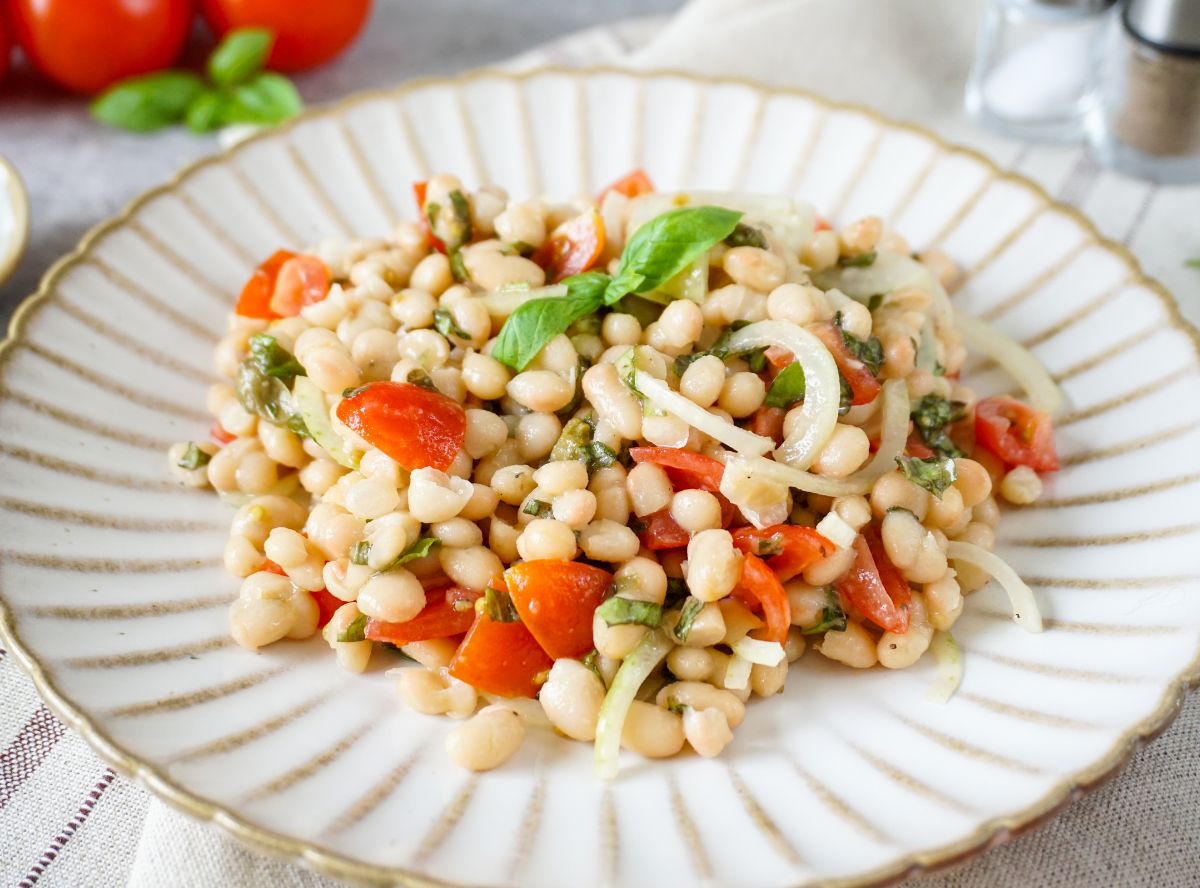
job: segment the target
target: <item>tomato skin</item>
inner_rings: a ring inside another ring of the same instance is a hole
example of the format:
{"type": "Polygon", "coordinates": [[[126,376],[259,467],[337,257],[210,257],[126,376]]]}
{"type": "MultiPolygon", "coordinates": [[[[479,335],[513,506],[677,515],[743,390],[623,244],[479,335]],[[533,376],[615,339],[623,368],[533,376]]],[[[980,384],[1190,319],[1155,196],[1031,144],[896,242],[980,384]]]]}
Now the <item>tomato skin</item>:
{"type": "Polygon", "coordinates": [[[645,529],[639,533],[639,539],[644,547],[653,551],[683,547],[687,545],[691,536],[669,515],[669,507],[647,515],[640,520],[645,524],[645,529]]]}
{"type": "Polygon", "coordinates": [[[553,665],[553,660],[539,645],[525,625],[519,622],[503,623],[494,621],[484,612],[480,611],[448,666],[450,675],[473,686],[480,691],[506,697],[535,697],[540,687],[538,677],[553,665]]]}
{"type": "Polygon", "coordinates": [[[1009,396],[997,396],[983,399],[976,404],[975,429],[977,443],[996,456],[1009,467],[1023,465],[1040,472],[1057,471],[1060,467],[1055,445],[1052,420],[1049,414],[1039,411],[1009,396]]]}
{"type": "Polygon", "coordinates": [[[876,532],[868,530],[855,539],[855,559],[850,569],[835,585],[838,593],[867,618],[885,630],[901,634],[908,630],[910,617],[909,608],[911,593],[907,583],[888,559],[876,532]]]}
{"type": "Polygon", "coordinates": [[[765,561],[753,554],[744,553],[741,577],[731,594],[748,607],[761,613],[766,623],[765,640],[778,642],[782,644],[786,641],[791,621],[790,602],[780,580],[765,561]]]}
{"type": "Polygon", "coordinates": [[[646,194],[655,192],[656,188],[645,172],[640,169],[635,169],[605,188],[599,193],[596,203],[601,204],[609,192],[615,192],[621,194],[630,199],[646,194]]]}
{"type": "Polygon", "coordinates": [[[742,527],[731,531],[734,545],[745,554],[766,558],[765,562],[781,582],[787,582],[815,563],[833,552],[836,547],[813,528],[781,524],[764,528],[742,527]],[[782,548],[778,554],[769,557],[761,555],[763,543],[782,548]]]}
{"type": "Polygon", "coordinates": [[[292,251],[280,249],[276,251],[259,265],[243,287],[235,307],[235,313],[242,316],[271,320],[280,317],[271,307],[272,298],[279,273],[284,264],[296,255],[292,251]]]}
{"type": "Polygon", "coordinates": [[[880,392],[881,384],[868,367],[852,355],[846,345],[841,332],[832,322],[813,327],[812,332],[818,337],[831,353],[837,365],[839,372],[849,385],[852,393],[852,405],[857,406],[873,402],[880,392]]]}
{"type": "Polygon", "coordinates": [[[387,381],[366,384],[336,406],[337,416],[346,426],[410,471],[428,466],[444,471],[451,465],[463,444],[466,428],[466,415],[461,405],[442,394],[412,384],[387,381]]]}
{"type": "Polygon", "coordinates": [[[420,223],[430,247],[438,252],[445,254],[447,251],[445,245],[433,235],[426,209],[427,181],[414,182],[412,187],[420,223]]]}
{"type": "Polygon", "coordinates": [[[357,37],[370,13],[371,0],[345,0],[299,3],[294,0],[202,0],[201,5],[204,18],[218,37],[235,28],[254,26],[268,28],[277,35],[268,60],[269,67],[283,71],[302,71],[319,65],[341,54],[357,37]]]}
{"type": "Polygon", "coordinates": [[[665,447],[632,447],[629,452],[632,459],[638,463],[650,462],[662,466],[677,489],[688,489],[701,488],[713,493],[718,493],[725,466],[716,459],[695,452],[665,447]]]}
{"type": "Polygon", "coordinates": [[[323,301],[328,294],[331,278],[330,270],[320,259],[311,255],[303,254],[290,257],[279,267],[270,299],[270,309],[280,317],[291,317],[297,315],[303,307],[323,301]]]}
{"type": "Polygon", "coordinates": [[[194,6],[191,0],[7,0],[8,19],[15,39],[38,71],[56,84],[77,93],[94,94],[124,78],[169,67],[178,58],[189,30],[194,6]]]}
{"type": "Polygon", "coordinates": [[[525,625],[543,649],[553,658],[577,657],[587,653],[593,646],[593,613],[604,599],[613,579],[609,572],[584,563],[555,560],[535,560],[514,564],[504,575],[513,602],[525,625]]]}
{"type": "Polygon", "coordinates": [[[330,593],[325,588],[310,593],[317,605],[319,610],[318,628],[322,628],[329,623],[333,615],[345,602],[330,593]]]}
{"type": "Polygon", "coordinates": [[[0,8],[0,83],[2,83],[9,67],[11,51],[11,45],[7,27],[5,23],[3,12],[3,8],[0,8]]]}
{"type": "Polygon", "coordinates": [[[460,635],[468,631],[475,620],[476,614],[473,604],[474,600],[479,597],[478,593],[460,587],[443,585],[426,591],[426,605],[413,619],[403,623],[388,622],[372,618],[368,620],[364,636],[371,641],[387,642],[399,646],[414,642],[460,635]]]}
{"type": "Polygon", "coordinates": [[[224,445],[236,440],[236,436],[224,429],[218,420],[214,419],[210,427],[210,437],[219,444],[224,445]]]}
{"type": "Polygon", "coordinates": [[[550,283],[556,283],[567,277],[586,271],[596,263],[603,251],[605,243],[605,227],[599,212],[594,208],[559,225],[545,242],[533,255],[533,261],[545,268],[550,283]]]}
{"type": "Polygon", "coordinates": [[[748,428],[754,433],[774,440],[777,445],[783,442],[784,436],[783,428],[787,411],[781,408],[762,406],[752,415],[748,428]]]}
{"type": "Polygon", "coordinates": [[[794,355],[789,351],[779,346],[768,346],[763,353],[768,365],[768,376],[770,381],[774,381],[775,377],[795,361],[794,355]]]}

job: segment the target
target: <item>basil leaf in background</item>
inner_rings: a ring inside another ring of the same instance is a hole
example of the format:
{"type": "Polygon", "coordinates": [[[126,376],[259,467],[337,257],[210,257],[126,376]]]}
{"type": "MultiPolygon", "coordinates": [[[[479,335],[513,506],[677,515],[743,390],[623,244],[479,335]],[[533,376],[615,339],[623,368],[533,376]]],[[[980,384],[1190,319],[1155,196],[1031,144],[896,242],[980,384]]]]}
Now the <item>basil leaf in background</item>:
{"type": "Polygon", "coordinates": [[[736,227],[743,213],[714,206],[674,209],[658,216],[639,227],[626,244],[621,256],[616,276],[608,286],[604,296],[605,304],[611,305],[630,293],[642,293],[657,289],[686,268],[701,254],[730,235],[736,227]]]}
{"type": "Polygon", "coordinates": [[[240,28],[227,33],[208,58],[207,69],[209,77],[216,86],[224,88],[241,84],[262,70],[274,41],[274,36],[270,31],[259,28],[240,28]]]}
{"type": "Polygon", "coordinates": [[[724,239],[724,243],[731,248],[742,246],[751,246],[761,249],[768,249],[769,245],[761,230],[739,222],[731,233],[724,239]]]}
{"type": "Polygon", "coordinates": [[[337,637],[337,642],[359,642],[365,640],[365,631],[367,624],[369,618],[365,615],[361,614],[357,618],[348,625],[337,637]]]}
{"type": "Polygon", "coordinates": [[[608,626],[635,624],[656,628],[661,624],[663,613],[662,605],[656,603],[613,596],[596,608],[595,614],[601,617],[608,626]]]}
{"type": "Polygon", "coordinates": [[[1185,265],[1188,267],[1200,269],[1200,257],[1196,257],[1185,261],[1185,265]]]}
{"type": "Polygon", "coordinates": [[[186,450],[177,462],[178,466],[187,470],[195,470],[205,466],[211,461],[212,455],[203,450],[194,442],[189,442],[186,450]]]}
{"type": "Polygon", "coordinates": [[[852,257],[841,257],[838,261],[838,265],[844,268],[865,268],[873,265],[877,257],[875,250],[852,257]]]}
{"type": "Polygon", "coordinates": [[[937,395],[929,394],[918,400],[911,411],[911,418],[922,441],[940,457],[960,457],[965,455],[954,443],[946,431],[946,427],[965,418],[966,414],[966,403],[958,401],[950,401],[937,395]]]}
{"type": "Polygon", "coordinates": [[[265,333],[260,333],[252,336],[249,341],[250,358],[264,375],[280,379],[284,382],[290,382],[297,376],[306,375],[304,368],[289,351],[280,346],[275,337],[265,333]]]}
{"type": "Polygon", "coordinates": [[[363,566],[367,565],[371,545],[369,541],[365,540],[360,540],[351,547],[349,557],[350,562],[356,565],[363,566]]]}
{"type": "Polygon", "coordinates": [[[592,271],[570,277],[563,282],[568,288],[567,295],[532,300],[521,305],[504,323],[492,352],[492,357],[518,371],[523,370],[550,340],[566,330],[573,323],[603,306],[605,290],[611,279],[601,272],[592,271]]]}
{"type": "Polygon", "coordinates": [[[764,406],[784,409],[788,409],[798,402],[804,399],[806,388],[806,381],[802,366],[797,362],[787,366],[776,377],[769,389],[764,400],[764,406]]]}
{"type": "Polygon", "coordinates": [[[113,126],[137,132],[149,132],[180,122],[192,102],[205,91],[203,81],[194,73],[182,71],[163,71],[152,74],[127,79],[111,87],[91,103],[90,110],[96,119],[113,126]]]}
{"type": "Polygon", "coordinates": [[[536,518],[548,518],[552,513],[552,508],[550,504],[544,501],[536,499],[530,499],[522,510],[524,514],[530,515],[536,518]]]}
{"type": "Polygon", "coordinates": [[[294,85],[284,76],[269,71],[258,74],[249,81],[233,88],[223,112],[221,122],[225,124],[235,123],[266,124],[277,123],[296,115],[303,107],[303,103],[294,85]]]}
{"type": "Polygon", "coordinates": [[[520,617],[509,594],[505,591],[489,586],[485,588],[484,599],[484,609],[490,619],[496,622],[507,623],[520,622],[520,617]]]}
{"type": "Polygon", "coordinates": [[[379,572],[383,573],[392,570],[409,562],[429,555],[433,548],[441,544],[440,538],[432,537],[422,537],[408,547],[389,564],[379,572]]]}
{"type": "Polygon", "coordinates": [[[801,629],[801,634],[809,635],[822,633],[828,631],[840,631],[845,629],[847,624],[847,618],[841,607],[835,591],[832,586],[826,586],[824,591],[826,595],[826,604],[822,611],[819,621],[815,624],[801,629]]]}
{"type": "Polygon", "coordinates": [[[197,133],[205,133],[217,128],[223,115],[226,103],[225,97],[215,90],[206,90],[194,98],[186,110],[184,121],[188,128],[197,133]]]}
{"type": "Polygon", "coordinates": [[[459,326],[448,309],[440,308],[434,311],[433,315],[434,329],[448,339],[452,336],[469,342],[472,337],[459,326]]]}
{"type": "Polygon", "coordinates": [[[704,602],[693,596],[687,598],[682,607],[679,618],[674,628],[674,635],[679,642],[686,642],[696,618],[704,607],[704,602]]]}
{"type": "Polygon", "coordinates": [[[907,479],[928,491],[940,499],[943,492],[957,479],[954,459],[935,456],[925,459],[903,455],[898,455],[896,461],[907,479]]]}

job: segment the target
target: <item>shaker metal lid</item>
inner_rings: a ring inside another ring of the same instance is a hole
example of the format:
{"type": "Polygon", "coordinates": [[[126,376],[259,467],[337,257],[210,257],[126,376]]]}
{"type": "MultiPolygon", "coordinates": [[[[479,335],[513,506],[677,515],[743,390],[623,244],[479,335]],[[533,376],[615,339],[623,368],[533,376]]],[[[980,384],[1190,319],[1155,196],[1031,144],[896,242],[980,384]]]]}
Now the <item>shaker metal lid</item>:
{"type": "Polygon", "coordinates": [[[1117,4],[1118,0],[1023,0],[1027,5],[1049,7],[1065,11],[1069,10],[1084,13],[1091,13],[1102,12],[1117,4]]]}
{"type": "Polygon", "coordinates": [[[1125,26],[1136,36],[1146,42],[1168,50],[1191,52],[1200,52],[1200,0],[1131,0],[1124,14],[1125,26]]]}

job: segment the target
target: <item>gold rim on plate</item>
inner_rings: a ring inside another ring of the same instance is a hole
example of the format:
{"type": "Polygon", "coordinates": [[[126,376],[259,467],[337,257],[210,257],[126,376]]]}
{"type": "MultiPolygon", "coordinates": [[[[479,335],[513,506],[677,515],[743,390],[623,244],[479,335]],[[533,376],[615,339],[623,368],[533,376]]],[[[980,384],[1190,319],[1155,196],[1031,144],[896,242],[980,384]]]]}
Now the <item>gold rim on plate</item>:
{"type": "MultiPolygon", "coordinates": [[[[230,158],[249,144],[289,130],[305,120],[337,115],[363,102],[397,97],[434,86],[458,87],[483,79],[502,79],[518,83],[548,74],[578,78],[614,74],[639,79],[672,77],[704,86],[731,84],[751,89],[764,99],[774,94],[803,97],[828,109],[860,113],[879,125],[920,135],[947,152],[971,158],[986,167],[993,177],[1027,189],[1046,208],[1052,208],[1079,223],[1091,242],[1116,255],[1129,270],[1129,282],[1147,288],[1163,303],[1170,326],[1187,334],[1200,358],[1200,333],[1183,318],[1174,299],[1159,282],[1146,276],[1136,258],[1122,245],[1103,237],[1090,220],[1077,210],[1054,200],[1042,187],[1026,177],[1006,170],[978,151],[949,143],[927,128],[891,119],[866,106],[830,100],[800,88],[770,87],[749,79],[705,76],[673,69],[634,71],[614,66],[572,67],[555,66],[517,72],[482,68],[460,76],[416,79],[397,87],[361,92],[334,103],[309,110],[280,127],[257,134],[241,143],[184,166],[169,182],[141,193],[117,215],[90,228],[73,251],[58,260],[45,272],[37,291],[21,302],[10,321],[8,336],[0,345],[0,364],[22,336],[26,320],[37,306],[52,295],[59,278],[88,255],[96,239],[125,224],[147,202],[174,189],[197,171],[230,158]]],[[[32,679],[43,700],[59,718],[79,733],[104,760],[179,810],[200,819],[211,820],[244,843],[264,853],[305,863],[319,873],[375,884],[400,884],[417,888],[455,888],[454,884],[432,879],[414,871],[367,864],[301,840],[261,827],[175,783],[165,772],[127,752],[61,692],[19,638],[12,612],[0,597],[0,638],[32,679]]],[[[1038,802],[1012,814],[984,821],[968,837],[932,850],[907,854],[884,866],[852,877],[826,880],[823,885],[853,888],[891,884],[913,875],[958,863],[1053,819],[1069,802],[1115,776],[1140,745],[1160,735],[1177,716],[1185,691],[1200,682],[1200,648],[1190,663],[1168,684],[1151,714],[1125,731],[1101,759],[1063,779],[1038,802]]],[[[0,281],[10,270],[16,259],[0,256],[0,281]]],[[[18,216],[27,226],[28,209],[22,193],[18,216]]]]}
{"type": "Polygon", "coordinates": [[[7,180],[7,187],[0,199],[6,202],[12,211],[15,236],[7,245],[0,244],[0,286],[14,273],[27,245],[30,226],[30,216],[28,196],[22,180],[13,164],[4,157],[0,155],[0,168],[4,173],[7,180]]]}

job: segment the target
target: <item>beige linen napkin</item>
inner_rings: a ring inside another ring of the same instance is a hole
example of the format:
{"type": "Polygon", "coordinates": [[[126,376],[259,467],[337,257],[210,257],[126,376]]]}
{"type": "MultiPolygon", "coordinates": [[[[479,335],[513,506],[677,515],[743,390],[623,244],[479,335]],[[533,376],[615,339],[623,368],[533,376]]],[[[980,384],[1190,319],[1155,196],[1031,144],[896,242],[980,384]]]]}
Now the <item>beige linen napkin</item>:
{"type": "MultiPolygon", "coordinates": [[[[1183,257],[1200,254],[1200,232],[1179,223],[1196,217],[1200,189],[1164,189],[1126,180],[1097,169],[1078,148],[1032,147],[982,134],[960,114],[962,85],[971,61],[981,4],[978,0],[695,0],[665,26],[644,22],[594,30],[516,60],[514,64],[625,64],[646,68],[685,68],[708,74],[747,77],[776,85],[802,86],[835,98],[871,105],[884,113],[921,122],[953,140],[968,142],[1039,181],[1055,195],[1077,204],[1094,217],[1107,235],[1130,243],[1150,271],[1175,289],[1191,319],[1200,318],[1200,275],[1183,267],[1183,257]]],[[[1192,701],[1175,727],[1135,761],[1114,786],[1090,796],[1042,831],[994,851],[955,872],[920,880],[922,888],[1001,888],[1152,885],[1169,888],[1200,885],[1193,851],[1200,836],[1200,705],[1192,701]]],[[[133,888],[226,888],[233,886],[334,886],[333,882],[298,867],[266,859],[244,848],[215,827],[198,823],[154,801],[147,815],[129,884],[133,888]]]]}

